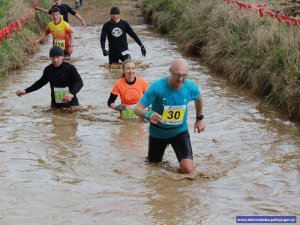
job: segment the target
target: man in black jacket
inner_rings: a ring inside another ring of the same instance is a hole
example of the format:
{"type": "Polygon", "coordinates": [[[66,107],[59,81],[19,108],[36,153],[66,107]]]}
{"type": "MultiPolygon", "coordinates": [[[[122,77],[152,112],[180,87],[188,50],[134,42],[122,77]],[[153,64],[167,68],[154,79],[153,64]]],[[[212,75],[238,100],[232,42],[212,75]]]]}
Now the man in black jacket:
{"type": "Polygon", "coordinates": [[[83,81],[76,68],[72,65],[68,63],[63,61],[64,57],[64,51],[59,47],[54,45],[50,50],[49,54],[52,64],[48,65],[44,70],[42,77],[29,87],[25,89],[17,90],[16,94],[20,97],[31,92],[38,90],[49,82],[51,90],[51,107],[56,108],[68,108],[72,106],[78,106],[79,102],[76,95],[80,90],[83,86],[83,81]]]}
{"type": "Polygon", "coordinates": [[[100,40],[100,42],[104,57],[105,56],[109,55],[109,64],[118,63],[120,59],[123,63],[126,59],[132,59],[129,52],[127,38],[127,33],[131,36],[141,48],[142,55],[145,56],[146,54],[146,50],[144,46],[132,28],[127,21],[120,19],[120,11],[118,7],[112,7],[110,11],[111,20],[107,22],[103,25],[100,40]],[[105,49],[106,36],[108,41],[109,51],[105,49]]]}
{"type": "Polygon", "coordinates": [[[69,23],[68,18],[68,13],[69,13],[79,20],[80,20],[82,24],[86,29],[86,23],[84,19],[68,5],[67,4],[63,4],[61,0],[54,0],[55,4],[52,6],[50,10],[45,9],[38,7],[36,7],[36,10],[39,10],[43,12],[48,14],[52,14],[52,12],[51,10],[55,7],[59,8],[64,20],[65,21],[69,23]]]}

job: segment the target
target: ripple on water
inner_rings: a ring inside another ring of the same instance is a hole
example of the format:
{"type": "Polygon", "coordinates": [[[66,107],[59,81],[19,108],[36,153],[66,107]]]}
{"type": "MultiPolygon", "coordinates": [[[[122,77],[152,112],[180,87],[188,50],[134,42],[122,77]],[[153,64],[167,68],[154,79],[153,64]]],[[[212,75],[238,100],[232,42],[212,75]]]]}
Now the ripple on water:
{"type": "MultiPolygon", "coordinates": [[[[148,149],[148,124],[140,121],[132,122],[121,120],[118,113],[107,107],[107,101],[115,80],[119,78],[121,73],[120,65],[115,68],[108,68],[108,58],[103,56],[99,44],[100,26],[84,28],[76,27],[76,47],[69,62],[75,65],[84,80],[84,86],[78,95],[81,106],[69,109],[50,110],[50,94],[48,85],[34,93],[18,98],[15,94],[15,90],[29,86],[41,76],[43,68],[50,63],[49,57],[50,41],[41,47],[39,52],[31,58],[28,68],[10,75],[1,85],[0,140],[0,175],[2,187],[0,191],[1,200],[0,211],[5,213],[0,220],[4,224],[39,224],[41,220],[46,224],[170,224],[174,225],[189,224],[234,224],[236,215],[299,215],[299,157],[298,150],[300,146],[298,125],[283,121],[272,111],[266,109],[243,91],[229,85],[227,81],[210,75],[208,70],[199,64],[198,59],[186,58],[191,64],[190,78],[201,88],[204,99],[203,111],[207,127],[205,133],[193,134],[195,114],[194,105],[190,103],[188,120],[194,155],[194,160],[197,166],[193,174],[184,175],[178,173],[179,164],[172,149],[168,148],[162,163],[157,165],[148,164],[145,160],[148,149]]],[[[171,43],[145,26],[133,27],[140,34],[147,51],[147,57],[141,57],[140,48],[134,41],[130,41],[129,46],[132,56],[137,62],[137,74],[151,83],[161,77],[169,75],[168,69],[171,61],[181,55],[175,43],[171,43]]]]}

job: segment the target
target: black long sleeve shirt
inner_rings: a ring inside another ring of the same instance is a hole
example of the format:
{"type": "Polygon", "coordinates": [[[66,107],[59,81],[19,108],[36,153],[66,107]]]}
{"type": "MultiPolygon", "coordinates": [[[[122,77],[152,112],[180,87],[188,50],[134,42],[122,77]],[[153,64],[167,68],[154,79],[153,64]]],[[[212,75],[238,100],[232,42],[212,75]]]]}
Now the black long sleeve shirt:
{"type": "Polygon", "coordinates": [[[83,86],[83,81],[76,68],[72,65],[64,61],[59,67],[54,67],[53,64],[48,65],[44,70],[42,77],[38,80],[31,86],[25,89],[26,93],[34,92],[39,89],[45,85],[49,82],[51,90],[51,106],[57,108],[67,107],[75,105],[79,105],[78,98],[77,100],[76,94],[80,91],[83,86]],[[71,101],[67,103],[57,103],[55,99],[55,95],[54,88],[64,88],[68,89],[70,93],[74,95],[71,101]]]}
{"type": "Polygon", "coordinates": [[[103,25],[101,34],[100,39],[101,48],[105,50],[105,46],[106,36],[108,40],[109,51],[112,52],[116,52],[128,50],[127,34],[131,36],[137,43],[140,46],[142,46],[142,43],[137,35],[127,21],[121,20],[120,18],[120,21],[116,23],[109,21],[107,22],[103,25]]]}

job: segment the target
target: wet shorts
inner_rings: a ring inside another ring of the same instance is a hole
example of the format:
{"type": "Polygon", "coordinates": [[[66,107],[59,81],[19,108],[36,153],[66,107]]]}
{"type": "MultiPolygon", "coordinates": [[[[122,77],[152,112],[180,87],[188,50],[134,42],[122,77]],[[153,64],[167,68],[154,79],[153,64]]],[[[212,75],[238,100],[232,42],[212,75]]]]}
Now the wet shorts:
{"type": "Polygon", "coordinates": [[[174,150],[174,151],[179,162],[183,159],[193,159],[192,147],[191,145],[189,132],[187,131],[176,136],[171,138],[162,139],[150,137],[149,138],[148,160],[148,161],[154,163],[161,162],[164,154],[165,150],[170,143],[174,150]]]}
{"type": "Polygon", "coordinates": [[[122,53],[120,52],[115,52],[117,53],[111,52],[109,54],[109,64],[118,63],[119,63],[119,59],[120,60],[123,62],[127,59],[131,59],[131,58],[130,54],[122,55],[122,53]]]}

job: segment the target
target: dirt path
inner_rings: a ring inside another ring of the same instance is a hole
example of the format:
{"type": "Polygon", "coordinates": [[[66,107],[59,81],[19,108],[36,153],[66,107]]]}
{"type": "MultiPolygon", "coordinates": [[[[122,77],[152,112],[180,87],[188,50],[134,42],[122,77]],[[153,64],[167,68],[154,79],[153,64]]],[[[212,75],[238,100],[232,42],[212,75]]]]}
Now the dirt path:
{"type": "MultiPolygon", "coordinates": [[[[116,6],[120,8],[121,14],[121,18],[128,21],[132,25],[140,24],[144,23],[144,19],[142,14],[142,10],[143,0],[122,0],[116,1],[94,0],[84,0],[84,7],[74,10],[77,12],[83,17],[88,25],[102,24],[110,19],[109,13],[112,6],[116,6]]],[[[70,19],[70,23],[76,25],[80,25],[80,21],[79,21],[71,15],[70,19]]],[[[70,5],[71,7],[75,6],[74,0],[64,0],[63,2],[70,5]]]]}

